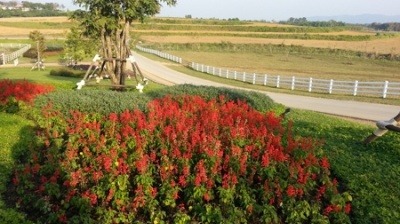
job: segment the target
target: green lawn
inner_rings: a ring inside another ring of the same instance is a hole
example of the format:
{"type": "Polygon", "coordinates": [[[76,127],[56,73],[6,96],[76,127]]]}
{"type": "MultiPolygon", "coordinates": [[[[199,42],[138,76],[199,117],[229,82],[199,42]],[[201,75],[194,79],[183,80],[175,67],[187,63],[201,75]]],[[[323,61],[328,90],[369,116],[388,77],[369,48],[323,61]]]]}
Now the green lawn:
{"type": "Polygon", "coordinates": [[[14,160],[14,153],[16,153],[20,150],[27,150],[20,147],[24,145],[23,142],[29,141],[32,133],[30,132],[33,122],[21,117],[17,115],[0,112],[0,183],[0,223],[25,223],[24,219],[22,214],[17,212],[12,206],[8,205],[4,198],[7,193],[7,187],[10,180],[10,176],[13,172],[14,160]]]}

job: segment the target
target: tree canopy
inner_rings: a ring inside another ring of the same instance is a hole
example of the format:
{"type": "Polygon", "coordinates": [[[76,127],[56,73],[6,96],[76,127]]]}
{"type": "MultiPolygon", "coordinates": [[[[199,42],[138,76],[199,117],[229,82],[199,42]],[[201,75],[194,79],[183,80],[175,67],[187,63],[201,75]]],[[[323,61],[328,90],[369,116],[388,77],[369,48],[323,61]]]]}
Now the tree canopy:
{"type": "Polygon", "coordinates": [[[101,40],[102,48],[100,53],[106,62],[105,71],[111,78],[113,84],[124,84],[124,72],[126,68],[126,63],[125,59],[129,57],[130,53],[130,48],[129,44],[130,40],[130,27],[132,22],[136,20],[142,21],[147,17],[155,15],[160,11],[161,3],[164,2],[168,5],[175,5],[177,0],[112,0],[108,1],[102,0],[74,0],[74,4],[80,6],[84,10],[77,10],[72,14],[71,18],[78,21],[84,30],[84,35],[94,37],[101,40]]]}

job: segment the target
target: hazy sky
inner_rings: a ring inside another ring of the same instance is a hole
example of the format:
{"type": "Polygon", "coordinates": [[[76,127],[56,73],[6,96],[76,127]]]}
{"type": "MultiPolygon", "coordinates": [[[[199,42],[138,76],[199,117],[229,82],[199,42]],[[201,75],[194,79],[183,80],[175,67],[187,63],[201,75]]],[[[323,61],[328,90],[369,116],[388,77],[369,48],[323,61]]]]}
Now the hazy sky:
{"type": "MultiPolygon", "coordinates": [[[[183,17],[190,14],[193,18],[217,18],[221,19],[236,18],[243,20],[286,20],[291,17],[297,18],[302,17],[325,16],[352,15],[369,14],[392,15],[400,15],[400,0],[177,0],[177,5],[173,7],[162,6],[160,16],[177,17],[183,17]]],[[[56,2],[65,6],[71,9],[75,9],[71,0],[31,0],[31,2],[56,2]]]]}

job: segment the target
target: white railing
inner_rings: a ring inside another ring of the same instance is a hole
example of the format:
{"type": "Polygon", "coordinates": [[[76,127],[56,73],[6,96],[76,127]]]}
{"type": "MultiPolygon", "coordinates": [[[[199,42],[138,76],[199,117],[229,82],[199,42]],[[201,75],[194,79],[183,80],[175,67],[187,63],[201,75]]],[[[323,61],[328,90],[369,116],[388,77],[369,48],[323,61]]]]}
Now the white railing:
{"type": "Polygon", "coordinates": [[[31,45],[29,44],[0,44],[0,48],[16,48],[20,49],[9,54],[1,53],[0,54],[0,65],[4,65],[13,60],[21,56],[31,48],[31,45]]]}
{"type": "MultiPolygon", "coordinates": [[[[400,82],[391,82],[387,81],[375,82],[350,81],[330,80],[297,77],[293,76],[285,76],[264,74],[260,74],[227,70],[213,67],[202,64],[192,62],[188,65],[194,70],[220,77],[237,80],[254,84],[255,85],[259,85],[270,86],[278,88],[284,88],[294,90],[301,90],[311,92],[324,92],[330,94],[347,94],[355,96],[378,96],[384,98],[391,96],[400,97],[400,82]]],[[[149,53],[157,55],[161,57],[178,63],[182,63],[182,59],[172,55],[162,52],[137,46],[137,49],[149,53]]]]}
{"type": "Polygon", "coordinates": [[[177,57],[163,52],[151,49],[145,48],[142,47],[137,45],[136,47],[137,49],[146,53],[148,53],[153,54],[165,59],[176,62],[181,64],[182,62],[182,58],[177,57]]]}

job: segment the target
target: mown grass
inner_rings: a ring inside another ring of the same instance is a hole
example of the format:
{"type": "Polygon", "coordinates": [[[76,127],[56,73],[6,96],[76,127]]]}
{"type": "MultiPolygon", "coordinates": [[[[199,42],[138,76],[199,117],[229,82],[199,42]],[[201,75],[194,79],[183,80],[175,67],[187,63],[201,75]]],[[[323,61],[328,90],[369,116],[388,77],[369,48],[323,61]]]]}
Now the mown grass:
{"type": "Polygon", "coordinates": [[[234,71],[264,74],[294,76],[298,77],[355,81],[382,81],[400,82],[400,77],[397,75],[400,68],[400,61],[393,60],[375,59],[379,55],[365,54],[358,52],[333,49],[308,48],[300,46],[289,46],[266,44],[235,44],[223,42],[217,44],[158,44],[150,45],[149,48],[159,50],[180,57],[189,62],[194,62],[220,68],[228,69],[234,71]]]}
{"type": "Polygon", "coordinates": [[[397,223],[400,219],[400,191],[397,187],[400,180],[400,138],[399,133],[390,133],[367,145],[361,144],[364,138],[372,132],[371,128],[364,125],[360,125],[341,119],[328,117],[317,113],[298,110],[294,110],[294,112],[288,115],[288,119],[293,120],[294,133],[303,136],[311,136],[317,139],[324,139],[324,149],[330,160],[333,175],[337,177],[343,188],[349,191],[353,198],[352,223],[397,223]]]}
{"type": "MultiPolygon", "coordinates": [[[[36,70],[38,69],[31,70],[31,67],[20,67],[2,68],[0,71],[0,79],[21,80],[25,79],[31,82],[39,83],[44,84],[49,84],[53,85],[57,89],[76,89],[76,83],[80,81],[83,78],[75,78],[59,76],[54,76],[50,75],[50,71],[58,69],[62,67],[58,66],[56,67],[48,67],[44,70],[36,70]]],[[[161,88],[161,85],[150,81],[143,91],[150,91],[155,90],[161,88]]],[[[126,82],[127,85],[137,85],[136,81],[133,77],[132,79],[127,79],[126,82]]],[[[106,89],[111,87],[105,86],[90,86],[82,88],[89,88],[106,89]]],[[[104,85],[111,84],[110,80],[105,79],[99,83],[104,85]]],[[[135,91],[137,90],[127,89],[130,91],[135,91]]]]}
{"type": "Polygon", "coordinates": [[[25,145],[22,143],[32,138],[32,133],[29,131],[33,124],[33,122],[17,115],[0,112],[0,159],[0,223],[29,223],[24,219],[24,215],[18,212],[12,205],[8,205],[4,199],[13,169],[14,163],[14,153],[19,150],[26,150],[26,148],[20,148],[25,145]]]}

